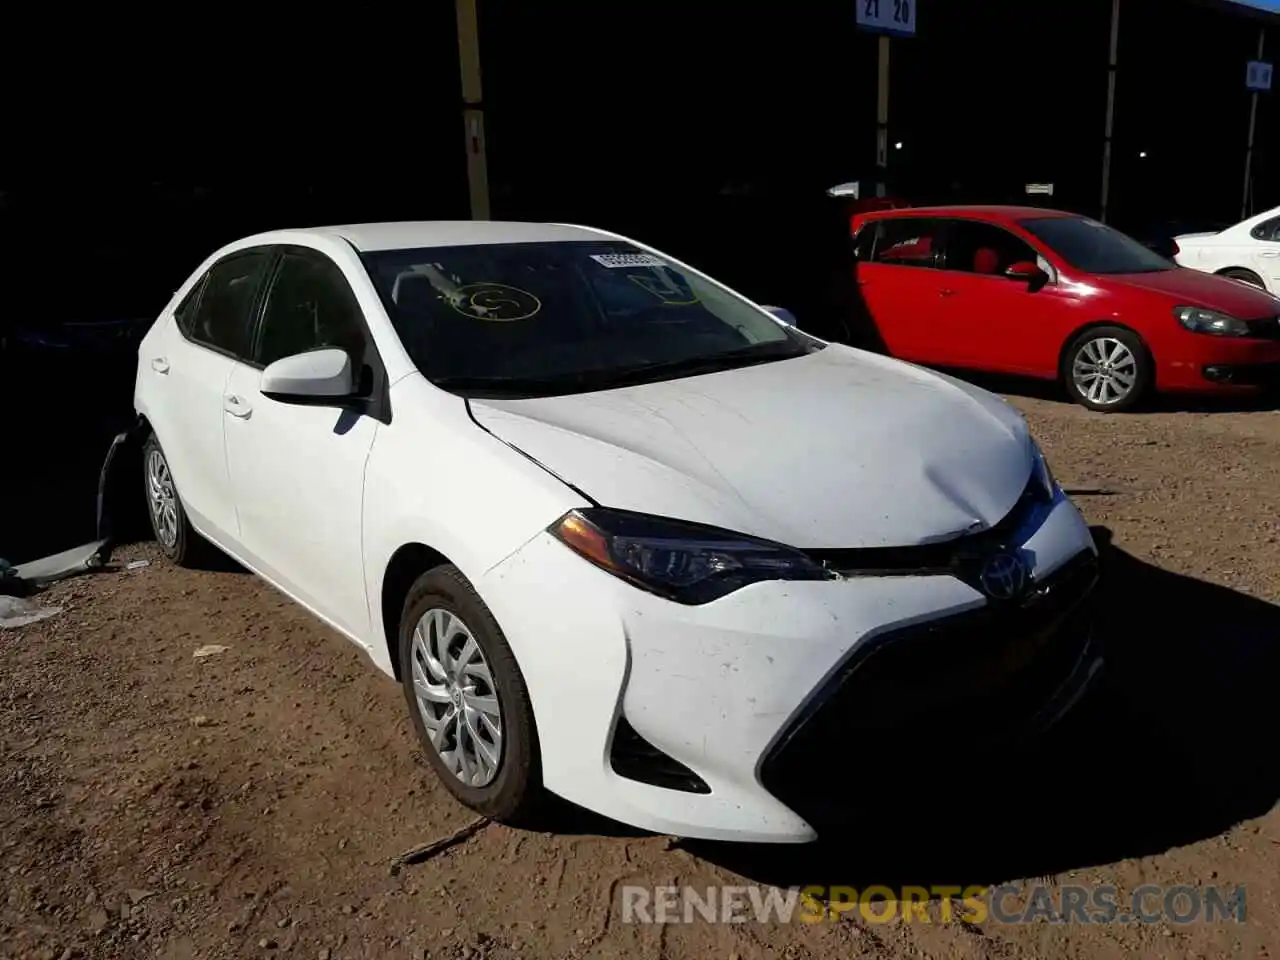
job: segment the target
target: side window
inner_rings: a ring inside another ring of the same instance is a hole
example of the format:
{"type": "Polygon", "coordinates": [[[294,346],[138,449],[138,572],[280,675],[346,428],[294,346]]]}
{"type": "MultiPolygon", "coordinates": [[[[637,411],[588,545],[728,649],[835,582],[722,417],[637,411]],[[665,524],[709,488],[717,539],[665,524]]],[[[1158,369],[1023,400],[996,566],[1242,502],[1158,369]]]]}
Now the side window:
{"type": "Polygon", "coordinates": [[[987,275],[1002,275],[1012,264],[1024,262],[1036,263],[1038,255],[1031,246],[1005,229],[989,223],[957,220],[951,223],[945,247],[945,269],[987,275]]]}
{"type": "Polygon", "coordinates": [[[264,270],[270,258],[270,251],[256,250],[231,255],[213,266],[201,283],[202,290],[188,335],[192,340],[244,359],[250,356],[250,317],[264,270]]]}
{"type": "Polygon", "coordinates": [[[265,366],[283,357],[323,347],[337,347],[348,352],[358,377],[366,361],[367,338],[361,311],[347,280],[338,266],[322,254],[290,251],[283,256],[268,294],[256,354],[257,362],[265,366]]]}
{"type": "Polygon", "coordinates": [[[174,317],[178,327],[185,336],[190,337],[194,326],[196,312],[207,274],[198,280],[175,310],[174,317]]]}
{"type": "Polygon", "coordinates": [[[1250,235],[1255,239],[1270,242],[1280,242],[1280,216],[1262,223],[1253,228],[1250,235]]]}
{"type": "Polygon", "coordinates": [[[865,259],[870,262],[891,265],[918,267],[936,267],[940,245],[940,222],[930,219],[913,217],[893,220],[882,220],[869,225],[862,232],[875,234],[865,241],[859,233],[859,251],[871,248],[865,259]]]}

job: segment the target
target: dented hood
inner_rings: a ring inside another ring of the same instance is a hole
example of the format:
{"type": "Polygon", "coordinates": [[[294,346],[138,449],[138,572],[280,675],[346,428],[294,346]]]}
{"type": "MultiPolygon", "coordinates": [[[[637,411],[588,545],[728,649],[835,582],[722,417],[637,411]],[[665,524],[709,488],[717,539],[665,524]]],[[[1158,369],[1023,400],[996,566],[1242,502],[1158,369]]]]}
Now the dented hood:
{"type": "Polygon", "coordinates": [[[1015,505],[1031,474],[1030,444],[1024,421],[1012,408],[990,393],[920,368],[835,344],[805,357],[671,381],[561,397],[509,400],[472,400],[473,415],[480,424],[604,506],[704,523],[805,548],[908,546],[944,539],[999,521],[1015,505]]]}

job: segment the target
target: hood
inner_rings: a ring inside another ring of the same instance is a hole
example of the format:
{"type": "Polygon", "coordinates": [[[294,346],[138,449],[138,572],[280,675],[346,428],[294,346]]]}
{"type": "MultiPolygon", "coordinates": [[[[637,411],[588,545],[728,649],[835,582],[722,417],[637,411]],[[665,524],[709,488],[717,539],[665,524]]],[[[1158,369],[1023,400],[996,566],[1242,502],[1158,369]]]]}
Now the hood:
{"type": "Polygon", "coordinates": [[[1012,509],[1030,478],[1029,438],[1022,416],[992,394],[919,368],[836,344],[804,357],[671,381],[563,397],[470,401],[476,421],[602,505],[703,523],[808,549],[915,545],[947,539],[997,523],[1012,509]]]}
{"type": "Polygon", "coordinates": [[[1166,297],[1170,306],[1187,305],[1217,310],[1243,320],[1253,320],[1271,317],[1280,313],[1280,300],[1265,291],[1237,281],[1187,268],[1179,268],[1157,272],[1106,276],[1105,280],[1166,297]]]}

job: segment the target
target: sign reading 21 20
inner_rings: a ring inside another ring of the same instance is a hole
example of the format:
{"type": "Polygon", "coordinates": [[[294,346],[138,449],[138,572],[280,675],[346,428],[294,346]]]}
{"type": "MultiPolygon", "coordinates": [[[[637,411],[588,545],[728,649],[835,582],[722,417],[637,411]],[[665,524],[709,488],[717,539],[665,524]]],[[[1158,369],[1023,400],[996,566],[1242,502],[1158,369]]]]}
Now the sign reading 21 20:
{"type": "Polygon", "coordinates": [[[856,20],[859,27],[870,31],[903,35],[914,35],[916,31],[916,0],[854,0],[857,11],[856,20]]]}

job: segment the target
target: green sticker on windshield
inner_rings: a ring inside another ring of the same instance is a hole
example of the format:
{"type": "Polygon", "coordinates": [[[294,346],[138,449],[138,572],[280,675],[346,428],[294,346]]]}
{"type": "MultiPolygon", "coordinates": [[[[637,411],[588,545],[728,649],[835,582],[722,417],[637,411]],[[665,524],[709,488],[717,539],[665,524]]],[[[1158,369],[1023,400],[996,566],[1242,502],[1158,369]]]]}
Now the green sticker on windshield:
{"type": "Polygon", "coordinates": [[[676,306],[696,305],[700,299],[683,278],[677,280],[675,275],[668,269],[660,267],[643,274],[627,274],[628,279],[658,299],[663,305],[676,306]]]}

